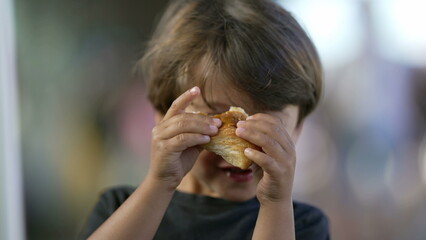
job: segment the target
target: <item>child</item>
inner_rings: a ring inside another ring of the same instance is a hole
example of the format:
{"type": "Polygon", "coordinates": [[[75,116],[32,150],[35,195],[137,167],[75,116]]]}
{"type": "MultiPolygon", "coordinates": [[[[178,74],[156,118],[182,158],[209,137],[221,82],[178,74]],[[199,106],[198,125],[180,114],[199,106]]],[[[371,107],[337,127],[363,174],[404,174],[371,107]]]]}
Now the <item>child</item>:
{"type": "Polygon", "coordinates": [[[148,83],[149,98],[156,110],[156,125],[152,132],[151,166],[145,179],[137,188],[121,187],[110,190],[102,195],[91,216],[85,230],[85,235],[93,239],[301,239],[328,239],[328,221],[320,210],[308,205],[292,201],[292,187],[296,161],[295,144],[302,129],[304,119],[316,106],[322,90],[322,75],[320,62],[313,44],[293,16],[271,0],[174,0],[170,5],[162,18],[145,55],[139,64],[148,83]],[[214,114],[226,111],[231,106],[238,106],[246,110],[251,117],[237,123],[236,135],[260,147],[263,150],[245,149],[245,155],[255,163],[247,170],[241,170],[227,163],[221,157],[198,147],[210,141],[210,137],[216,135],[222,121],[195,112],[214,114]]]}

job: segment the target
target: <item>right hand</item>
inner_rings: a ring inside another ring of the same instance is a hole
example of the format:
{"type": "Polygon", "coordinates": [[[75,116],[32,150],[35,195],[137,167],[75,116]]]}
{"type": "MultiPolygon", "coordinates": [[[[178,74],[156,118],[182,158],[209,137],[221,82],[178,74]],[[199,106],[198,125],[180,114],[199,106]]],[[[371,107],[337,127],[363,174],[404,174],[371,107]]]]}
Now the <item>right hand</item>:
{"type": "Polygon", "coordinates": [[[195,87],[185,92],[174,101],[162,120],[153,128],[152,133],[151,166],[148,175],[156,180],[159,180],[172,190],[175,190],[183,178],[190,170],[193,166],[201,150],[197,145],[205,144],[210,141],[210,136],[217,134],[218,128],[221,124],[221,120],[198,114],[185,112],[185,110],[195,98],[201,94],[199,87],[195,87]]]}

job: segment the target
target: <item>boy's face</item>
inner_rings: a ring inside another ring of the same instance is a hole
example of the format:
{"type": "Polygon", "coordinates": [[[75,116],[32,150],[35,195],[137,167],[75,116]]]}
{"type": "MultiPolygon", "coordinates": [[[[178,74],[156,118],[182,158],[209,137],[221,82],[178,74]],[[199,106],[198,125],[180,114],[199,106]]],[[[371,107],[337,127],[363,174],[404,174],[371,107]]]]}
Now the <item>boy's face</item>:
{"type": "MultiPolygon", "coordinates": [[[[194,166],[188,174],[184,178],[178,188],[178,190],[195,194],[200,194],[233,201],[245,201],[253,198],[256,194],[256,187],[259,179],[255,179],[253,172],[237,173],[229,174],[233,166],[228,163],[220,156],[208,151],[203,150],[196,161],[194,166]]],[[[210,114],[215,114],[227,111],[231,105],[241,107],[250,115],[255,114],[251,108],[250,100],[243,94],[234,90],[227,86],[220,85],[212,88],[207,91],[207,98],[215,110],[212,110],[203,100],[201,96],[194,100],[191,105],[187,108],[186,112],[202,112],[210,114]]],[[[298,113],[299,110],[297,106],[289,105],[281,111],[273,112],[264,112],[280,118],[293,141],[296,142],[301,130],[302,124],[297,125],[298,113]]],[[[253,169],[254,165],[249,168],[253,169]]]]}

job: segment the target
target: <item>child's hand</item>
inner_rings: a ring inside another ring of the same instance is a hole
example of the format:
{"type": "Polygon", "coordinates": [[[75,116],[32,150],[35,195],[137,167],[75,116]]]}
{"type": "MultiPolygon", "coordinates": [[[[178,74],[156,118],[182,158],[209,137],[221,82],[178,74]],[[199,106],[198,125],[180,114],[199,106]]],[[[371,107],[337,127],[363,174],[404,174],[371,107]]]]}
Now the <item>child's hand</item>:
{"type": "Polygon", "coordinates": [[[218,128],[221,124],[220,120],[199,114],[187,113],[184,111],[196,97],[200,95],[200,90],[197,86],[181,95],[174,101],[162,120],[153,128],[152,133],[151,166],[148,175],[156,180],[158,180],[174,191],[180,183],[182,179],[189,171],[193,166],[201,150],[195,146],[208,143],[210,140],[210,136],[217,134],[218,128]]]}
{"type": "Polygon", "coordinates": [[[244,121],[238,122],[236,134],[245,139],[262,148],[263,152],[252,149],[246,149],[245,155],[256,164],[254,171],[255,177],[259,180],[256,193],[257,197],[261,204],[266,204],[287,201],[291,201],[291,195],[296,161],[295,148],[294,144],[292,140],[280,118],[266,114],[260,113],[249,117],[244,121]]]}

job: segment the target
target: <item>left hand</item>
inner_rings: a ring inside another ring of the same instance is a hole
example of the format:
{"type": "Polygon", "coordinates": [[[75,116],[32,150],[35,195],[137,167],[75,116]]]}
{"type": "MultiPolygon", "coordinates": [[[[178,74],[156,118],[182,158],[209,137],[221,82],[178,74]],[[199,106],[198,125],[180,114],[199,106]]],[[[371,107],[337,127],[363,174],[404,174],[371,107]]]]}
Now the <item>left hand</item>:
{"type": "Polygon", "coordinates": [[[238,122],[237,126],[236,135],[262,148],[263,152],[253,149],[246,149],[245,155],[255,163],[254,173],[258,183],[256,193],[258,199],[262,205],[274,203],[287,202],[292,200],[291,196],[295,169],[296,159],[295,146],[281,119],[272,115],[263,113],[259,113],[249,117],[244,121],[238,122]]]}

